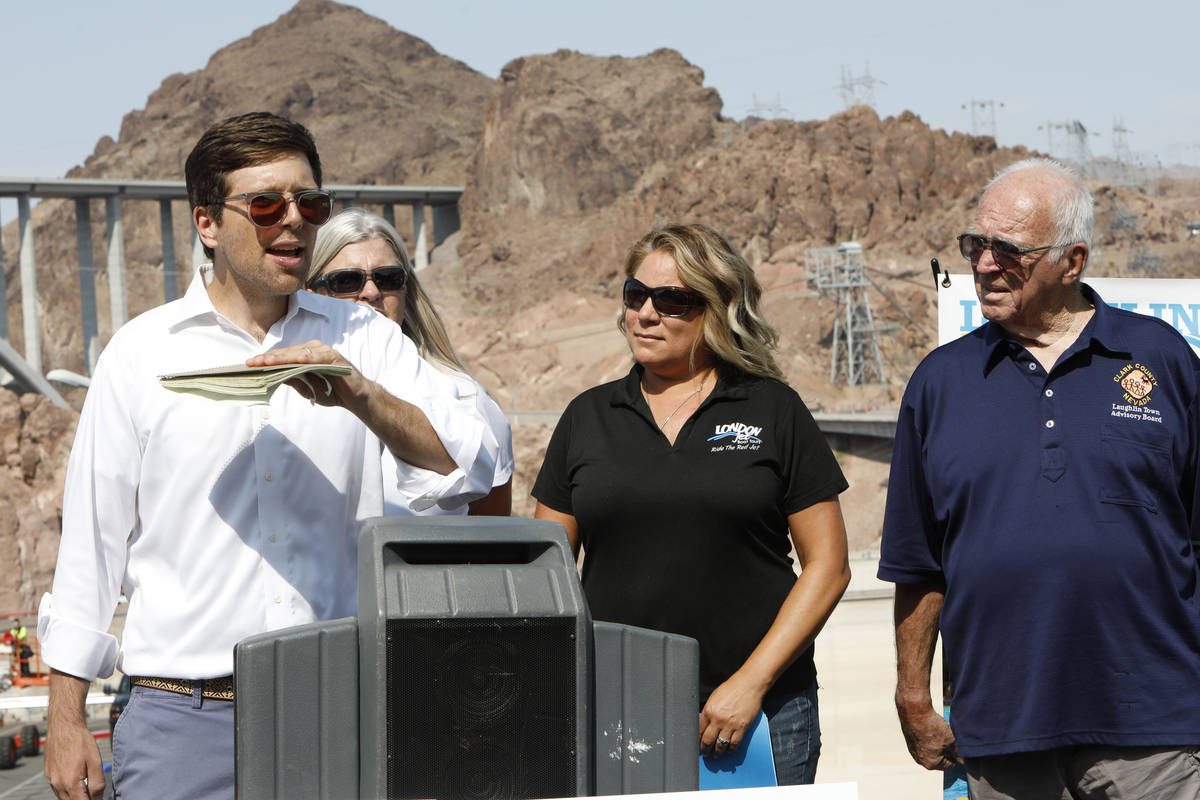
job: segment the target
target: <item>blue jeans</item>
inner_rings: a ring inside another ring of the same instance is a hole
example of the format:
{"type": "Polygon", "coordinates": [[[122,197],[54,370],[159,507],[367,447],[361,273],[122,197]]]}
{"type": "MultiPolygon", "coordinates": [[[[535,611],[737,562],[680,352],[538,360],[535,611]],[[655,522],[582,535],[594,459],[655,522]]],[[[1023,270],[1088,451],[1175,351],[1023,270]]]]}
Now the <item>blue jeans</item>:
{"type": "Polygon", "coordinates": [[[815,778],[821,746],[816,681],[796,695],[779,697],[768,696],[764,701],[763,710],[769,722],[772,751],[778,785],[812,784],[815,778]]]}

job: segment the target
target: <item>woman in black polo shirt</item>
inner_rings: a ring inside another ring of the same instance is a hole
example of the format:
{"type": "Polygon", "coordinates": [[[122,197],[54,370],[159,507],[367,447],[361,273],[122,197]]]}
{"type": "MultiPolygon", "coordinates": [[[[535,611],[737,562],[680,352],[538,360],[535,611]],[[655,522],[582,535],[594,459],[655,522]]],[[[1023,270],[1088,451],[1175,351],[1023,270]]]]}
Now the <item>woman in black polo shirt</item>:
{"type": "Polygon", "coordinates": [[[534,488],[538,517],[563,523],[574,547],[584,547],[583,584],[593,618],[693,636],[701,644],[701,752],[718,756],[736,749],[761,708],[767,714],[779,784],[812,783],[820,747],[812,642],[848,584],[847,541],[837,496],[848,484],[801,398],[783,382],[773,354],[777,334],[757,310],[761,291],[752,269],[718,232],[695,223],[654,229],[633,246],[625,260],[624,313],[619,322],[636,362],[626,378],[588,390],[571,402],[556,428],[534,488]],[[803,573],[797,578],[788,553],[793,542],[803,573]]]}

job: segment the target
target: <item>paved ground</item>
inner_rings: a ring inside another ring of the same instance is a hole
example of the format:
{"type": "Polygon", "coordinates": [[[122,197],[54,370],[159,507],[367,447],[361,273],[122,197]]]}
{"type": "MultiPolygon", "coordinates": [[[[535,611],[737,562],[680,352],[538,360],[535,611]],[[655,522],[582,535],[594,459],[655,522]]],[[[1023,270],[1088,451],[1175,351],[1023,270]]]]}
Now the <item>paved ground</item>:
{"type": "MultiPolygon", "coordinates": [[[[823,749],[817,775],[817,783],[858,782],[859,800],[936,800],[942,796],[942,773],[930,773],[914,763],[906,749],[894,711],[895,665],[891,597],[843,600],[818,638],[816,650],[823,749]]],[[[866,565],[854,565],[865,571],[866,565]]]]}
{"type": "MultiPolygon", "coordinates": [[[[43,774],[43,757],[40,752],[35,756],[24,756],[20,758],[16,767],[9,770],[0,770],[0,800],[55,800],[54,794],[50,789],[43,774]]],[[[108,733],[107,706],[97,706],[90,725],[93,731],[108,733]]],[[[97,739],[102,757],[107,764],[111,759],[111,750],[109,737],[105,736],[97,739]]],[[[38,724],[44,737],[45,725],[35,717],[33,721],[38,724]]]]}

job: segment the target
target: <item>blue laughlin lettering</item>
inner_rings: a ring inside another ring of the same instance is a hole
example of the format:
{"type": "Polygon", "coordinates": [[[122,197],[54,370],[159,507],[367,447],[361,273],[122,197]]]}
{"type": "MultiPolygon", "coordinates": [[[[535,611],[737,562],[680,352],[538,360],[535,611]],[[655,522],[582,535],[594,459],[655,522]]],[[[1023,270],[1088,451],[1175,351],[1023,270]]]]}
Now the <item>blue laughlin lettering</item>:
{"type": "Polygon", "coordinates": [[[978,300],[960,300],[960,304],[963,314],[963,318],[962,325],[960,329],[960,333],[966,333],[971,331],[978,327],[981,323],[975,321],[975,312],[978,307],[978,300]]]}
{"type": "Polygon", "coordinates": [[[1172,303],[1170,307],[1173,316],[1172,324],[1180,333],[1186,336],[1190,334],[1193,336],[1200,335],[1200,327],[1197,320],[1197,312],[1200,308],[1200,304],[1190,304],[1186,307],[1182,304],[1172,303]]]}

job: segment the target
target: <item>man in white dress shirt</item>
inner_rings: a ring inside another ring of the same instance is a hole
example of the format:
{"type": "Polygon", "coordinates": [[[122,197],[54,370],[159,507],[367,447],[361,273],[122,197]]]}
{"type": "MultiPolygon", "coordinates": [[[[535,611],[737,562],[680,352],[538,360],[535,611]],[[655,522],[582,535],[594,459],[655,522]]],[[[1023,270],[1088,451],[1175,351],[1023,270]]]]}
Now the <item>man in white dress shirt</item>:
{"type": "Polygon", "coordinates": [[[121,798],[233,798],[232,660],[234,643],[257,632],[355,614],[356,536],[360,520],[383,513],[382,455],[389,450],[401,476],[415,468],[430,476],[427,503],[461,496],[464,503],[488,492],[466,473],[484,444],[483,423],[472,405],[457,401],[453,382],[423,362],[397,326],[363,306],[302,291],[316,230],[332,211],[312,136],[303,127],[271,114],[253,112],[220,122],[202,136],[186,162],[187,185],[194,223],[211,263],[200,270],[182,299],[146,312],[117,331],[99,360],[78,427],[64,493],[63,532],[52,592],[43,598],[37,627],[44,660],[52,667],[45,772],[58,798],[101,798],[104,782],[101,758],[85,723],[84,700],[90,681],[119,669],[133,677],[133,695],[113,734],[113,780],[121,798]],[[293,362],[350,363],[351,374],[332,379],[328,395],[299,383],[280,388],[265,404],[219,401],[166,390],[156,379],[163,374],[242,363],[252,366],[293,362]],[[107,632],[123,586],[129,604],[121,643],[107,632]]]}

